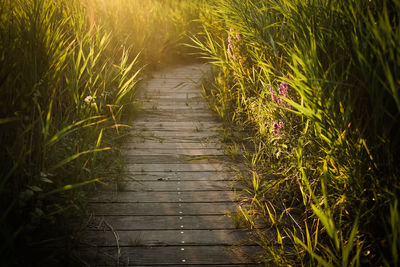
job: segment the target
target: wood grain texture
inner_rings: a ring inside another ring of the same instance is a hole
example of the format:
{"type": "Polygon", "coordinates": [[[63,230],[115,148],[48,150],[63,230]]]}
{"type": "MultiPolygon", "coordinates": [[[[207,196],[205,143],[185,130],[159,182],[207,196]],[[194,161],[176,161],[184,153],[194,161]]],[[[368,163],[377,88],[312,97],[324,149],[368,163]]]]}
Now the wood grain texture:
{"type": "Polygon", "coordinates": [[[264,266],[259,264],[249,264],[249,262],[256,262],[258,254],[262,253],[259,247],[251,246],[236,246],[232,247],[224,246],[187,246],[182,250],[183,247],[178,246],[176,247],[122,247],[121,252],[119,257],[116,249],[108,247],[100,247],[87,250],[86,257],[82,259],[97,266],[116,266],[118,262],[123,266],[201,266],[209,267],[228,266],[240,267],[243,266],[249,267],[264,266]],[[207,254],[207,257],[202,256],[207,254]]]}
{"type": "Polygon", "coordinates": [[[121,216],[155,216],[159,215],[172,216],[177,216],[181,215],[190,216],[217,215],[225,215],[226,213],[235,211],[237,206],[232,202],[220,202],[216,203],[212,202],[208,203],[205,202],[201,203],[181,203],[177,202],[173,203],[162,203],[158,202],[152,203],[146,203],[142,202],[138,203],[125,203],[89,203],[89,207],[95,216],[106,216],[110,215],[121,216]]]}
{"type": "Polygon", "coordinates": [[[189,192],[185,191],[181,192],[116,192],[107,192],[101,192],[101,194],[97,194],[89,198],[88,201],[93,203],[96,202],[106,203],[108,202],[127,203],[131,202],[154,203],[161,202],[166,203],[171,202],[169,203],[187,202],[191,203],[193,202],[197,203],[208,202],[229,202],[235,200],[234,191],[199,191],[189,192]]]}
{"type": "Polygon", "coordinates": [[[193,171],[185,172],[170,172],[150,171],[145,173],[139,172],[130,172],[129,174],[125,174],[122,181],[150,181],[155,180],[160,181],[164,180],[165,181],[199,181],[206,180],[225,181],[229,181],[234,180],[236,176],[235,173],[231,172],[208,171],[204,171],[192,172],[193,171]]]}
{"type": "Polygon", "coordinates": [[[138,215],[100,216],[94,217],[91,222],[91,229],[96,230],[108,229],[106,223],[112,223],[114,230],[122,231],[155,230],[181,230],[181,225],[187,225],[186,230],[232,230],[236,229],[231,220],[226,214],[218,215],[186,215],[180,214],[178,215],[160,215],[150,216],[138,215]]]}
{"type": "Polygon", "coordinates": [[[122,148],[127,152],[134,150],[133,151],[141,149],[144,149],[150,151],[156,151],[160,149],[166,149],[164,150],[171,149],[175,150],[178,149],[222,149],[222,146],[220,144],[202,143],[185,143],[179,142],[171,143],[149,142],[145,143],[147,144],[142,143],[138,143],[122,148]]]}
{"type": "Polygon", "coordinates": [[[133,191],[160,192],[169,192],[202,191],[232,191],[236,183],[232,181],[221,181],[209,180],[191,181],[187,181],[183,182],[178,180],[153,180],[149,181],[127,181],[113,182],[102,184],[98,186],[99,190],[104,191],[120,191],[124,192],[133,191]]]}
{"type": "MultiPolygon", "coordinates": [[[[176,246],[221,245],[248,244],[246,232],[243,232],[239,230],[214,230],[210,229],[202,230],[186,230],[184,226],[179,230],[142,230],[134,231],[130,230],[126,231],[119,231],[119,235],[118,242],[119,246],[176,246]]],[[[87,231],[86,235],[81,240],[82,244],[93,245],[100,243],[103,247],[116,246],[116,239],[114,233],[111,231],[104,231],[87,231]]]]}

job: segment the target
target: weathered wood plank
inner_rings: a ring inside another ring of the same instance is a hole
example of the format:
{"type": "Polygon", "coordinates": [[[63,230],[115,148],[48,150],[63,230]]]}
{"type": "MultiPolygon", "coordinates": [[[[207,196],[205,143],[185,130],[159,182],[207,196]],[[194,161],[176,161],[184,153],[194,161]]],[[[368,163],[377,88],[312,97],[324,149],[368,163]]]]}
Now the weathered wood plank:
{"type": "Polygon", "coordinates": [[[188,122],[176,121],[174,122],[170,122],[165,124],[159,123],[160,124],[156,123],[150,122],[152,123],[144,122],[135,122],[133,125],[133,127],[139,126],[142,127],[159,127],[157,126],[164,127],[168,127],[166,128],[173,127],[200,127],[198,126],[205,127],[210,127],[221,126],[220,123],[212,122],[204,122],[200,123],[194,122],[188,122]]]}
{"type": "Polygon", "coordinates": [[[184,143],[192,143],[196,142],[201,143],[213,141],[218,141],[216,136],[209,136],[205,137],[199,136],[188,136],[184,137],[180,136],[171,136],[165,137],[167,136],[142,135],[138,135],[132,137],[126,141],[126,144],[129,145],[129,143],[144,143],[148,142],[169,143],[175,143],[179,141],[179,142],[184,143]]]}
{"type": "Polygon", "coordinates": [[[199,137],[206,138],[212,136],[216,136],[218,132],[211,130],[213,129],[201,129],[193,127],[194,128],[187,128],[183,130],[182,130],[178,128],[167,128],[151,129],[147,128],[137,129],[132,129],[131,131],[131,135],[136,136],[147,136],[152,137],[150,136],[167,137],[199,137]]]}
{"type": "Polygon", "coordinates": [[[200,164],[202,163],[186,164],[182,163],[174,164],[161,163],[159,164],[128,164],[127,169],[131,172],[139,172],[143,173],[150,172],[180,172],[184,171],[189,172],[194,172],[203,171],[201,172],[210,171],[225,171],[229,169],[222,164],[216,163],[208,163],[200,164]]]}
{"type": "Polygon", "coordinates": [[[102,193],[88,198],[88,202],[121,202],[132,203],[136,202],[151,203],[155,202],[174,203],[184,202],[188,203],[193,202],[199,203],[204,202],[227,202],[235,200],[234,191],[195,191],[193,192],[126,192],[102,192],[102,193]]]}
{"type": "Polygon", "coordinates": [[[112,225],[113,229],[117,231],[140,230],[181,230],[181,226],[185,224],[187,230],[199,230],[203,229],[208,230],[231,230],[235,229],[231,218],[225,215],[187,216],[180,214],[182,216],[131,216],[127,215],[121,216],[98,216],[93,218],[90,223],[90,228],[96,230],[108,230],[108,225],[112,225]]]}
{"type": "Polygon", "coordinates": [[[136,122],[132,127],[133,132],[136,130],[143,131],[143,129],[155,131],[161,130],[162,131],[166,130],[183,131],[190,130],[188,131],[194,130],[198,131],[200,130],[204,131],[217,130],[221,130],[222,128],[220,123],[216,122],[206,122],[186,121],[176,121],[172,122],[165,123],[149,122],[136,122]]]}
{"type": "MultiPolygon", "coordinates": [[[[184,155],[189,156],[222,156],[225,154],[223,150],[219,149],[192,149],[194,148],[189,149],[179,148],[166,149],[160,148],[154,149],[148,150],[150,149],[141,148],[143,149],[138,149],[132,150],[134,149],[124,151],[123,154],[130,159],[129,157],[132,156],[166,156],[164,155],[173,156],[180,156],[184,155]]],[[[139,163],[133,158],[131,158],[133,161],[139,163]]]]}
{"type": "Polygon", "coordinates": [[[157,123],[159,122],[164,123],[180,121],[196,122],[200,122],[199,123],[208,121],[219,122],[219,120],[214,117],[210,117],[213,115],[203,114],[205,115],[175,115],[171,114],[169,117],[166,113],[165,116],[158,116],[160,117],[152,116],[146,116],[148,117],[138,116],[136,119],[137,122],[152,122],[157,123]]]}
{"type": "Polygon", "coordinates": [[[215,136],[220,129],[219,127],[206,128],[199,126],[193,126],[184,128],[182,127],[163,127],[153,126],[155,127],[143,128],[132,128],[130,131],[132,135],[143,135],[154,136],[152,135],[159,136],[194,136],[198,137],[199,133],[203,137],[207,137],[212,135],[215,136]]]}
{"type": "Polygon", "coordinates": [[[189,81],[185,79],[177,79],[175,80],[153,80],[148,82],[147,85],[146,92],[164,92],[172,94],[178,92],[178,93],[182,93],[199,92],[199,83],[194,83],[189,81]]]}
{"type": "Polygon", "coordinates": [[[179,192],[188,191],[205,191],[203,190],[212,191],[223,191],[225,190],[230,191],[233,189],[234,183],[233,181],[215,181],[211,180],[193,181],[177,181],[158,180],[154,181],[137,181],[129,182],[121,181],[117,183],[107,183],[103,185],[98,186],[99,190],[104,191],[102,190],[114,191],[118,190],[123,192],[132,191],[145,191],[150,192],[165,191],[181,191],[179,192]]]}
{"type": "Polygon", "coordinates": [[[155,215],[171,215],[175,216],[190,215],[196,216],[207,215],[222,215],[236,210],[236,206],[233,202],[207,203],[182,203],[176,202],[178,203],[89,203],[89,208],[96,216],[117,215],[123,215],[127,216],[132,215],[140,216],[155,215]]]}
{"type": "Polygon", "coordinates": [[[156,100],[151,100],[153,101],[146,101],[141,103],[140,106],[145,109],[152,109],[150,110],[158,109],[163,110],[161,109],[166,109],[168,110],[173,109],[178,110],[195,109],[199,110],[200,109],[208,109],[208,105],[203,102],[185,100],[187,101],[181,100],[182,104],[181,103],[156,100]]]}
{"type": "MultiPolygon", "coordinates": [[[[219,163],[223,163],[228,157],[222,154],[224,153],[220,153],[220,155],[212,155],[208,154],[202,155],[187,155],[176,153],[170,153],[170,155],[136,155],[126,156],[126,160],[135,164],[196,164],[219,163]]],[[[149,152],[143,151],[147,154],[149,152]]]]}
{"type": "Polygon", "coordinates": [[[170,108],[162,111],[152,110],[143,110],[139,112],[136,116],[139,117],[147,117],[151,118],[156,116],[160,118],[164,118],[171,115],[176,116],[178,122],[178,118],[185,117],[190,117],[190,118],[194,117],[199,116],[199,117],[204,116],[216,119],[215,115],[212,111],[208,110],[198,111],[194,110],[190,112],[189,113],[183,110],[177,110],[172,107],[170,108]]]}
{"type": "Polygon", "coordinates": [[[153,123],[162,122],[186,122],[184,121],[191,122],[219,122],[218,118],[216,118],[214,114],[209,111],[203,111],[197,112],[195,111],[187,112],[184,110],[167,110],[165,109],[161,111],[157,110],[152,110],[152,112],[144,112],[138,113],[135,117],[135,122],[155,122],[153,123]]]}
{"type": "Polygon", "coordinates": [[[80,248],[79,254],[84,255],[82,259],[95,265],[115,265],[119,262],[123,266],[183,266],[193,266],[216,267],[222,265],[239,267],[244,266],[249,267],[264,266],[259,264],[255,264],[259,259],[257,255],[261,254],[262,250],[258,247],[254,246],[179,246],[175,247],[125,247],[121,248],[121,254],[119,260],[116,248],[101,247],[95,248],[80,248]]]}
{"type": "Polygon", "coordinates": [[[194,138],[207,138],[211,136],[216,135],[216,131],[196,131],[196,130],[180,132],[182,131],[160,131],[162,130],[154,131],[149,131],[143,130],[141,131],[136,131],[132,133],[134,136],[155,137],[164,138],[171,137],[194,138]]]}
{"type": "Polygon", "coordinates": [[[161,180],[168,181],[186,181],[190,180],[195,181],[203,181],[207,180],[214,181],[230,181],[236,179],[236,173],[230,172],[209,171],[205,172],[200,171],[198,172],[169,172],[167,173],[163,172],[159,172],[148,172],[144,173],[140,172],[136,172],[126,173],[122,178],[121,176],[121,181],[163,181],[161,180]]]}
{"type": "Polygon", "coordinates": [[[200,143],[183,143],[179,142],[173,143],[168,143],[152,142],[148,141],[150,142],[133,144],[131,142],[129,146],[123,146],[123,151],[128,151],[138,149],[136,150],[143,149],[151,150],[166,149],[182,149],[186,150],[193,149],[221,149],[222,151],[222,147],[220,144],[200,143]]]}
{"type": "MultiPolygon", "coordinates": [[[[250,244],[246,240],[248,237],[246,232],[237,230],[185,230],[185,223],[181,229],[182,230],[150,230],[128,231],[119,231],[119,246],[159,246],[202,245],[221,245],[244,244],[250,244]]],[[[89,231],[82,237],[81,242],[82,244],[102,246],[116,246],[116,242],[115,237],[112,231],[89,231]]]]}
{"type": "MultiPolygon", "coordinates": [[[[172,107],[170,108],[174,108],[178,105],[184,106],[188,104],[189,103],[201,105],[199,104],[208,104],[201,98],[203,97],[195,97],[187,98],[189,97],[183,98],[168,98],[153,96],[153,97],[145,99],[141,99],[139,103],[143,104],[148,103],[157,103],[163,105],[168,105],[172,107]]],[[[170,95],[174,95],[176,94],[172,94],[170,95]]]]}
{"type": "Polygon", "coordinates": [[[167,83],[163,84],[155,84],[149,85],[149,86],[146,91],[146,92],[154,94],[168,93],[172,94],[177,93],[185,93],[183,94],[190,93],[194,93],[199,92],[198,88],[196,88],[196,85],[191,85],[187,84],[183,85],[183,83],[181,87],[176,87],[176,84],[170,83],[167,83]]]}
{"type": "Polygon", "coordinates": [[[143,92],[141,96],[143,100],[144,99],[160,99],[164,100],[168,99],[172,101],[177,99],[182,100],[182,99],[197,100],[201,99],[203,102],[203,96],[201,92],[197,92],[179,93],[174,93],[174,94],[163,92],[143,92]]]}

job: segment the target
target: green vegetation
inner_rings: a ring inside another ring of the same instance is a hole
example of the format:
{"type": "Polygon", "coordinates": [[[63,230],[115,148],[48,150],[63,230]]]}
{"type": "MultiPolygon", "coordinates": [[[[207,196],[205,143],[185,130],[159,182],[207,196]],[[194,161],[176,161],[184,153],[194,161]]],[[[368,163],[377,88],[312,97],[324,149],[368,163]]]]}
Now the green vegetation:
{"type": "MultiPolygon", "coordinates": [[[[122,167],[118,157],[117,142],[124,136],[125,122],[130,118],[135,109],[135,94],[137,90],[137,83],[148,69],[153,69],[174,59],[184,59],[180,45],[188,32],[195,31],[198,24],[192,21],[198,12],[187,1],[127,0],[102,1],[98,0],[62,0],[58,1],[44,0],[1,0],[0,5],[0,206],[1,211],[0,226],[0,249],[1,265],[27,265],[23,260],[33,261],[26,253],[36,245],[52,246],[57,243],[66,244],[66,239],[73,240],[73,233],[68,230],[68,218],[84,210],[85,193],[81,190],[82,186],[103,181],[105,170],[116,172],[122,167]]],[[[55,264],[63,258],[51,259],[52,255],[46,255],[44,262],[55,264]]],[[[63,248],[64,258],[69,257],[63,248]]]]}
{"type": "MultiPolygon", "coordinates": [[[[241,148],[247,148],[242,157],[250,169],[241,179],[246,187],[242,194],[242,200],[250,205],[231,215],[237,225],[245,224],[252,228],[259,244],[264,248],[266,265],[345,266],[399,266],[400,231],[399,183],[400,111],[400,1],[329,0],[170,0],[81,0],[0,0],[0,208],[2,212],[0,220],[0,252],[3,264],[24,264],[18,254],[24,246],[47,245],[74,239],[65,219],[85,210],[85,193],[81,187],[103,181],[105,169],[116,172],[123,167],[115,145],[125,136],[126,123],[134,113],[137,84],[147,71],[185,58],[194,48],[200,48],[202,55],[216,66],[214,85],[206,91],[210,106],[236,131],[225,135],[225,140],[234,140],[226,149],[238,160],[241,148]],[[275,233],[275,240],[265,238],[271,230],[275,233]]],[[[63,259],[47,257],[45,261],[54,263],[63,259]]]]}
{"type": "MultiPolygon", "coordinates": [[[[251,135],[240,140],[250,147],[244,157],[249,167],[249,173],[243,180],[249,189],[243,191],[243,199],[249,203],[250,208],[241,210],[245,219],[251,222],[260,245],[265,248],[265,263],[270,265],[341,266],[399,266],[400,235],[398,230],[399,210],[400,95],[400,0],[379,1],[345,0],[332,1],[322,0],[214,0],[207,2],[202,12],[203,40],[193,37],[194,44],[201,49],[203,55],[217,66],[214,87],[208,91],[208,98],[213,109],[236,129],[250,131],[251,135]],[[265,231],[275,231],[275,240],[267,240],[265,231]],[[269,229],[255,227],[259,221],[269,224],[269,229]]],[[[232,148],[242,146],[233,144],[232,148]]]]}

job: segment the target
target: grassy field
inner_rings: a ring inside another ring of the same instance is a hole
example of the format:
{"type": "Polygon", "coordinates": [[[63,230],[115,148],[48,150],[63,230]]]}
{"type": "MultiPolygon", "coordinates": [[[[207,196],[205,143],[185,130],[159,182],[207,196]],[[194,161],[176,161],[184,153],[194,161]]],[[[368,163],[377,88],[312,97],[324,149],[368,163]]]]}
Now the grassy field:
{"type": "Polygon", "coordinates": [[[73,232],[65,223],[67,218],[85,212],[85,193],[80,189],[102,181],[104,170],[113,168],[116,173],[124,167],[117,146],[126,133],[127,125],[136,110],[135,97],[140,80],[150,71],[173,63],[194,60],[193,48],[214,65],[215,79],[212,86],[206,88],[206,96],[211,106],[229,127],[225,135],[226,148],[236,160],[243,160],[249,168],[240,181],[247,187],[240,195],[249,208],[241,208],[235,216],[251,228],[258,243],[265,251],[265,265],[273,266],[399,266],[400,226],[399,190],[400,116],[400,1],[326,0],[145,0],[59,0],[1,0],[0,5],[0,210],[0,252],[3,265],[24,264],[20,256],[27,247],[65,239],[73,242],[73,232]],[[274,240],[266,239],[264,232],[272,229],[276,234],[274,240]]]}
{"type": "Polygon", "coordinates": [[[400,0],[382,1],[269,0],[212,0],[201,14],[204,41],[192,38],[205,57],[216,65],[214,87],[207,92],[211,107],[235,130],[248,130],[251,134],[243,136],[227,132],[225,139],[231,141],[227,148],[234,157],[243,143],[253,148],[243,154],[250,171],[242,176],[247,189],[242,192],[243,201],[247,201],[250,208],[241,210],[237,216],[253,228],[260,245],[265,248],[265,264],[275,266],[394,266],[399,264],[400,237],[398,227],[400,221],[398,199],[399,194],[400,110],[400,0]],[[265,239],[264,230],[255,227],[260,221],[276,232],[276,238],[272,240],[265,239]]]}
{"type": "MultiPolygon", "coordinates": [[[[85,193],[80,188],[103,180],[105,170],[113,169],[116,173],[123,168],[117,147],[118,142],[124,137],[127,127],[126,123],[132,116],[136,108],[135,99],[137,84],[150,70],[162,67],[172,61],[184,61],[186,52],[191,50],[181,45],[190,33],[195,32],[199,24],[192,21],[199,16],[192,1],[123,0],[108,1],[96,0],[1,0],[0,5],[0,78],[0,207],[1,211],[0,226],[0,249],[1,265],[14,265],[25,266],[31,259],[26,254],[33,245],[48,245],[55,241],[64,242],[74,240],[73,233],[67,222],[69,217],[85,212],[85,193]]],[[[63,259],[68,257],[68,251],[64,251],[63,259]]],[[[46,255],[49,259],[54,255],[46,255]]]]}

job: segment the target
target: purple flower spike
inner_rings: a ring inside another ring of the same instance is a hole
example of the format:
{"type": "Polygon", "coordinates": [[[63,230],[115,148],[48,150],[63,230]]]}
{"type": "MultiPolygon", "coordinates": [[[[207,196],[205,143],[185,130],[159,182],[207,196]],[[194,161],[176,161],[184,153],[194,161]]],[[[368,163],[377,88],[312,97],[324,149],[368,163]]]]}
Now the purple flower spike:
{"type": "Polygon", "coordinates": [[[271,95],[272,100],[276,103],[280,104],[281,103],[281,99],[277,96],[272,86],[270,84],[269,91],[271,95]]]}
{"type": "Polygon", "coordinates": [[[279,132],[279,127],[278,123],[274,122],[273,125],[273,132],[276,136],[279,132]]]}
{"type": "Polygon", "coordinates": [[[288,83],[284,82],[281,82],[279,87],[278,90],[279,94],[285,97],[288,97],[290,87],[288,83]]]}
{"type": "Polygon", "coordinates": [[[273,134],[276,135],[280,135],[282,134],[282,130],[284,126],[284,122],[282,121],[278,121],[280,122],[274,122],[272,126],[273,130],[273,134]]]}
{"type": "Polygon", "coordinates": [[[270,84],[269,88],[269,92],[271,93],[271,95],[275,93],[272,86],[270,84]]]}

